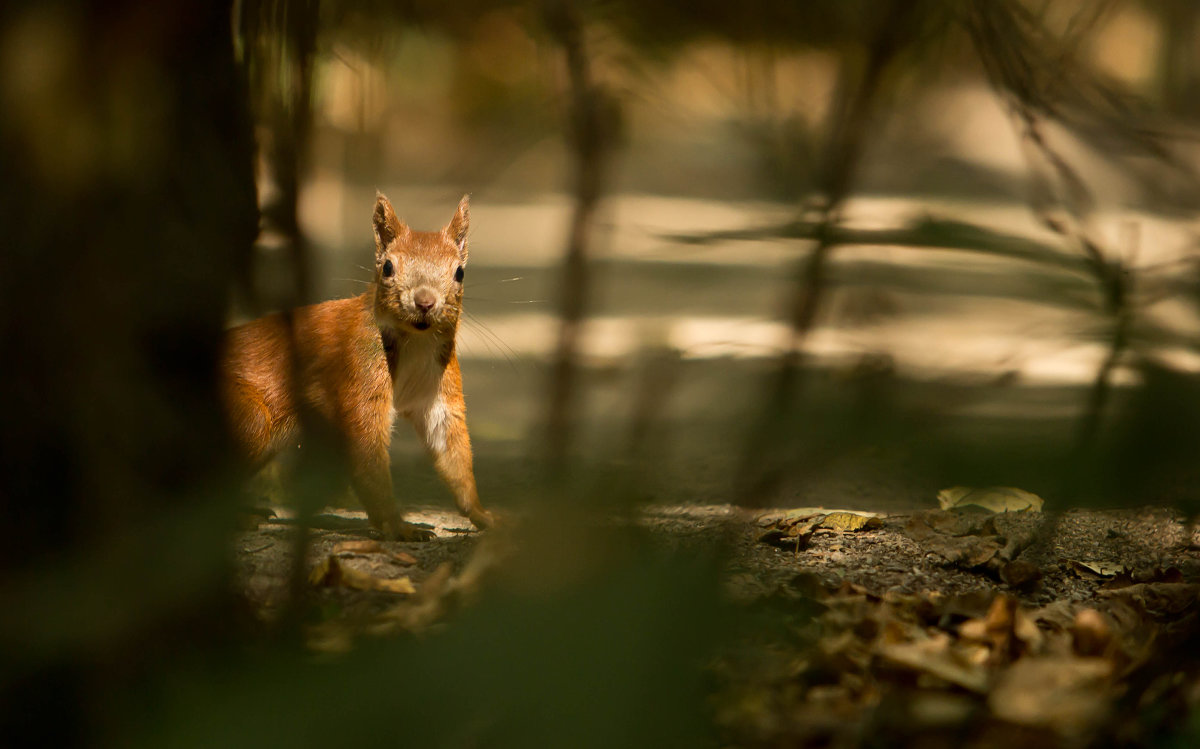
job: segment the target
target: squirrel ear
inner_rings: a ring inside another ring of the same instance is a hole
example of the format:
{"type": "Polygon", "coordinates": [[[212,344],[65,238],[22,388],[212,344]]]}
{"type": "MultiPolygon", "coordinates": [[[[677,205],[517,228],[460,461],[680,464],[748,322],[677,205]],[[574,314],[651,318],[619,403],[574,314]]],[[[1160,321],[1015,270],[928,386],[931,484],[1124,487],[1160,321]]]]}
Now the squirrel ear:
{"type": "Polygon", "coordinates": [[[462,263],[465,264],[467,259],[467,237],[469,229],[469,195],[464,195],[460,201],[456,212],[446,229],[446,233],[458,248],[462,263]]]}
{"type": "Polygon", "coordinates": [[[392,206],[387,197],[377,191],[376,202],[373,217],[373,224],[377,254],[382,253],[394,240],[407,231],[407,227],[397,218],[392,206]]]}

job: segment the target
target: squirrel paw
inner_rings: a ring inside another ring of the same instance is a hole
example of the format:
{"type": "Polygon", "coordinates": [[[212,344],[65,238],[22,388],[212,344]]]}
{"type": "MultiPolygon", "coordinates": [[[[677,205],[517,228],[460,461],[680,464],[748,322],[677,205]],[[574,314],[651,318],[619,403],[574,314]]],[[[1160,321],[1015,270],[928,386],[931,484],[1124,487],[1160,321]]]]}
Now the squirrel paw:
{"type": "Polygon", "coordinates": [[[498,525],[506,523],[502,517],[491,511],[480,508],[466,514],[469,520],[480,530],[485,530],[494,528],[498,525]]]}
{"type": "Polygon", "coordinates": [[[426,527],[413,524],[406,521],[396,521],[386,525],[382,530],[384,534],[389,540],[405,542],[425,542],[433,540],[436,534],[433,530],[426,527]]]}

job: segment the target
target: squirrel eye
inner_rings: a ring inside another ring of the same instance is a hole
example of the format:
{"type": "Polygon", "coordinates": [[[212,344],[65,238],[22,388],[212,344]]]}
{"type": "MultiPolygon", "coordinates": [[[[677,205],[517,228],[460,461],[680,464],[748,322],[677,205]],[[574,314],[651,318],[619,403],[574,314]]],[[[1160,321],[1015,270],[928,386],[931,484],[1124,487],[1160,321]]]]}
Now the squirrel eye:
{"type": "Polygon", "coordinates": [[[382,272],[383,277],[391,277],[394,273],[394,266],[393,262],[388,258],[383,265],[382,272]]]}
{"type": "Polygon", "coordinates": [[[465,273],[463,266],[458,266],[458,267],[455,273],[455,282],[462,283],[465,273]]]}

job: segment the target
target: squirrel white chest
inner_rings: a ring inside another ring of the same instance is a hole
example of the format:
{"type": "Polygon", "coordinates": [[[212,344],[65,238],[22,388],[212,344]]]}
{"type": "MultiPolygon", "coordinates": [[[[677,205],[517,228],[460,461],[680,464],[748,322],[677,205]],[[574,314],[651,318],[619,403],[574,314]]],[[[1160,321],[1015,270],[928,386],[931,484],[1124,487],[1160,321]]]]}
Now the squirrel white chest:
{"type": "Polygon", "coordinates": [[[397,343],[395,368],[392,373],[393,407],[396,413],[410,419],[417,415],[428,412],[437,399],[445,369],[439,359],[443,343],[432,335],[401,338],[397,343]]]}

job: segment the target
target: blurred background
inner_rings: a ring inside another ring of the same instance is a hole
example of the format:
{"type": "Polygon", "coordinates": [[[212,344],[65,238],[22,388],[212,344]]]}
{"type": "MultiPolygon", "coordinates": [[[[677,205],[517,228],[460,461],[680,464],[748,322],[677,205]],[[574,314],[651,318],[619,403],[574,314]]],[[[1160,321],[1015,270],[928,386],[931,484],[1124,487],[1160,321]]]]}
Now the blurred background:
{"type": "MultiPolygon", "coordinates": [[[[360,292],[371,245],[366,217],[379,188],[413,226],[441,227],[460,193],[473,195],[472,258],[462,350],[475,436],[487,494],[502,494],[549,428],[571,437],[552,440],[594,467],[642,421],[656,476],[647,494],[672,500],[810,504],[846,501],[882,508],[923,502],[944,482],[1027,483],[1054,494],[1113,463],[1083,455],[1150,375],[1182,390],[1166,398],[1184,409],[1197,359],[1194,138],[1197,58],[1188,46],[1197,11],[1187,2],[1052,2],[962,5],[932,2],[894,8],[886,3],[673,9],[608,3],[577,6],[479,5],[449,13],[421,6],[309,7],[303,84],[290,78],[284,61],[297,55],[284,23],[260,10],[258,47],[249,46],[260,145],[278,137],[280,91],[310,103],[295,194],[298,229],[310,247],[310,296],[321,299],[360,292]],[[578,251],[587,276],[573,275],[563,257],[578,251]],[[564,63],[564,49],[576,49],[579,71],[564,63]]],[[[1079,490],[1082,496],[1133,503],[1179,489],[1170,478],[1146,487],[1141,466],[1108,497],[1111,474],[1079,490]]],[[[287,230],[259,243],[257,284],[287,280],[287,230]]],[[[268,149],[257,170],[261,201],[269,205],[279,194],[268,149]]],[[[1187,438],[1155,430],[1127,440],[1167,451],[1187,438]]]]}
{"type": "MultiPolygon", "coordinates": [[[[0,429],[0,487],[10,540],[0,552],[0,580],[12,605],[0,621],[0,693],[13,728],[75,743],[140,732],[142,716],[108,689],[185,677],[211,654],[244,646],[224,552],[236,500],[215,389],[215,357],[226,325],[299,304],[360,293],[370,277],[370,212],[378,189],[412,227],[443,227],[462,193],[471,194],[471,255],[460,349],[482,498],[500,508],[625,506],[645,502],[906,509],[930,504],[938,489],[955,484],[1022,486],[1063,507],[1164,504],[1195,510],[1200,419],[1200,272],[1197,243],[1200,6],[1188,0],[868,0],[812,3],[480,2],[261,0],[160,4],[15,1],[0,12],[0,137],[5,174],[0,261],[0,386],[8,404],[0,429]]],[[[392,451],[406,501],[450,504],[415,440],[401,428],[392,451]]],[[[688,576],[667,561],[638,581],[689,593],[688,576]]]]}

